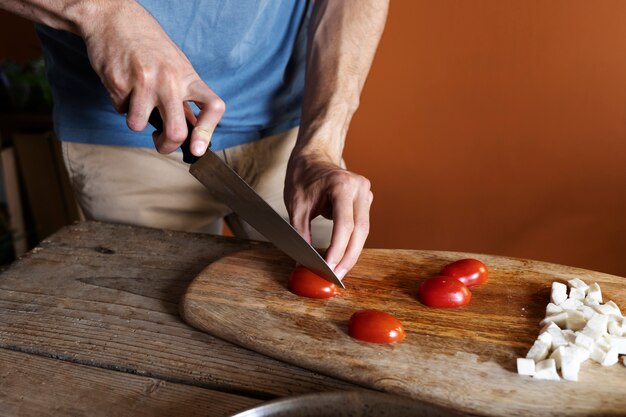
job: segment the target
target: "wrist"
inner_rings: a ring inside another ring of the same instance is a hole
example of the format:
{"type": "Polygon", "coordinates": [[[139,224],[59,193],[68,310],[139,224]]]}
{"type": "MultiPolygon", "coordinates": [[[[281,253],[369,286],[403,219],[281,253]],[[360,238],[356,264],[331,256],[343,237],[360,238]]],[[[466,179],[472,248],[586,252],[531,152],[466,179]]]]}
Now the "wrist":
{"type": "Polygon", "coordinates": [[[115,19],[115,16],[121,13],[130,13],[129,9],[138,4],[133,0],[113,0],[107,1],[87,0],[71,2],[66,8],[64,13],[70,24],[74,28],[73,32],[86,39],[96,35],[104,22],[110,22],[115,19]]]}

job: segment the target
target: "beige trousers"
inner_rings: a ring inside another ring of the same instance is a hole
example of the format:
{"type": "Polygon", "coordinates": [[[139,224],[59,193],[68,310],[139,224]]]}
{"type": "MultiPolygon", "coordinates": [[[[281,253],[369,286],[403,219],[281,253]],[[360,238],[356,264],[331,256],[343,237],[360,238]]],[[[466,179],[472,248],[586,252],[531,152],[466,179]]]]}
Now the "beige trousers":
{"type": "MultiPolygon", "coordinates": [[[[62,142],[64,162],[79,203],[87,219],[182,231],[221,234],[224,218],[237,237],[256,240],[266,240],[260,234],[237,216],[225,205],[213,199],[201,183],[188,172],[188,165],[182,162],[182,153],[178,152],[162,156],[155,149],[62,142]]],[[[297,137],[297,128],[250,143],[216,152],[227,163],[266,201],[288,222],[288,215],[283,198],[284,181],[287,163],[297,137]]],[[[319,217],[312,222],[313,245],[322,248],[328,247],[332,230],[332,221],[319,217]]]]}

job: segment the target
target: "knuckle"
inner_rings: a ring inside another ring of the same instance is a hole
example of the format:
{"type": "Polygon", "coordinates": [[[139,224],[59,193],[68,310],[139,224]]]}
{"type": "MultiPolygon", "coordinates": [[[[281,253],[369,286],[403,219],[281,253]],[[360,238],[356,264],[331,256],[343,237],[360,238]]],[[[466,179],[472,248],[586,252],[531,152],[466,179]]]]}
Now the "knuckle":
{"type": "Polygon", "coordinates": [[[175,143],[180,143],[184,141],[186,139],[187,135],[187,130],[185,126],[179,125],[177,124],[169,129],[167,132],[167,136],[169,140],[175,143]]]}
{"type": "Polygon", "coordinates": [[[222,114],[224,113],[226,109],[226,105],[224,101],[220,98],[215,98],[207,103],[208,110],[211,112],[218,114],[222,114]]]}

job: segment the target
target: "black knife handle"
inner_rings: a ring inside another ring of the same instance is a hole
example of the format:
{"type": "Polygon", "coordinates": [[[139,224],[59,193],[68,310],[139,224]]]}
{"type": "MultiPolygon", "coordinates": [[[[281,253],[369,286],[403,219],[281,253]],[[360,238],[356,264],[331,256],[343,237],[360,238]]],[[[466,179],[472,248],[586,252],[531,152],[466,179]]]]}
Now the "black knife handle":
{"type": "MultiPolygon", "coordinates": [[[[183,143],[180,148],[181,148],[183,155],[183,161],[190,164],[196,162],[199,158],[191,153],[190,142],[192,131],[195,127],[186,119],[188,133],[187,137],[183,143]]],[[[159,110],[155,108],[150,115],[149,122],[157,131],[162,132],[163,130],[163,121],[160,114],[159,110]]]]}

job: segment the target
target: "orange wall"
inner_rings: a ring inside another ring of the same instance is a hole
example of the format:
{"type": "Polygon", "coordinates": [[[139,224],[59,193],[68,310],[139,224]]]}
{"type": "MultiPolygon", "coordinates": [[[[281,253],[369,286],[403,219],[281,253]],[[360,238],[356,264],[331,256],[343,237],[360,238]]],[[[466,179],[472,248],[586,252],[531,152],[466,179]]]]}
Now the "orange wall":
{"type": "MultiPolygon", "coordinates": [[[[371,178],[375,197],[369,247],[458,250],[532,258],[579,266],[626,276],[626,10],[626,1],[555,0],[548,2],[520,0],[394,0],[392,4],[387,28],[349,136],[345,155],[350,168],[371,178]]],[[[31,24],[0,14],[0,57],[27,59],[38,53],[31,24]]]]}
{"type": "Polygon", "coordinates": [[[352,123],[346,153],[348,166],[372,179],[374,197],[369,247],[457,250],[532,258],[626,275],[626,2],[616,1],[438,0],[393,0],[387,27],[359,109],[352,123]]]}

